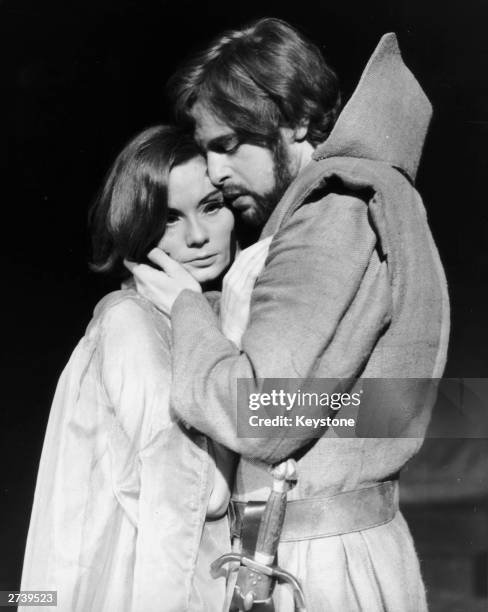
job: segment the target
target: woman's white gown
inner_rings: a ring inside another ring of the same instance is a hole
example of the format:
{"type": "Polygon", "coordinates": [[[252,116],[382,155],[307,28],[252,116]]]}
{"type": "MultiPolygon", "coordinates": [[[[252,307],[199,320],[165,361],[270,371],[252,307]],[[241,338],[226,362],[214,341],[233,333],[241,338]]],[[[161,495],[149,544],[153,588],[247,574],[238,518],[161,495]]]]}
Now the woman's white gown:
{"type": "Polygon", "coordinates": [[[204,522],[214,466],[205,437],[187,429],[171,419],[169,405],[171,379],[170,332],[168,319],[132,290],[114,292],[99,302],[85,335],[75,349],[59,381],[52,407],[42,453],[25,555],[21,589],[27,590],[57,590],[57,611],[104,612],[182,612],[186,610],[220,610],[224,595],[224,579],[212,580],[208,571],[209,563],[229,548],[227,519],[204,522]]]}

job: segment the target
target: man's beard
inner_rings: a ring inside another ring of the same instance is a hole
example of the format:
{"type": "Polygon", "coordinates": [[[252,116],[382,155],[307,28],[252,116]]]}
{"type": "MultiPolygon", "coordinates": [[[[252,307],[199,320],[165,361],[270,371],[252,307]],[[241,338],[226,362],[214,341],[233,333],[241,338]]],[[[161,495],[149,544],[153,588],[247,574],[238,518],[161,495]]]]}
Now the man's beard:
{"type": "MultiPolygon", "coordinates": [[[[272,143],[270,149],[273,162],[273,171],[274,185],[266,194],[259,194],[250,190],[243,191],[239,191],[238,195],[246,195],[252,197],[254,204],[240,214],[243,222],[257,228],[263,227],[290,184],[295,177],[291,170],[290,156],[282,137],[279,133],[272,143]]],[[[235,192],[231,186],[229,196],[234,200],[235,192]]],[[[224,189],[224,197],[226,197],[225,188],[224,189]]]]}

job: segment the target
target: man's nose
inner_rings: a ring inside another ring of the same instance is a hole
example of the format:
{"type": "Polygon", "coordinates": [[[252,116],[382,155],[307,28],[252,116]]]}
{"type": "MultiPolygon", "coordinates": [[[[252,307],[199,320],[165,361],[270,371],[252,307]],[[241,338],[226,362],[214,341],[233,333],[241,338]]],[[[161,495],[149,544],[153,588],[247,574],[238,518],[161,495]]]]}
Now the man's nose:
{"type": "Polygon", "coordinates": [[[230,169],[227,162],[226,156],[215,152],[207,152],[207,163],[208,175],[213,185],[217,187],[222,187],[226,181],[230,178],[230,169]]]}
{"type": "Polygon", "coordinates": [[[200,219],[197,218],[193,218],[188,220],[186,231],[186,242],[188,247],[200,247],[204,245],[209,239],[208,231],[204,222],[200,219]]]}

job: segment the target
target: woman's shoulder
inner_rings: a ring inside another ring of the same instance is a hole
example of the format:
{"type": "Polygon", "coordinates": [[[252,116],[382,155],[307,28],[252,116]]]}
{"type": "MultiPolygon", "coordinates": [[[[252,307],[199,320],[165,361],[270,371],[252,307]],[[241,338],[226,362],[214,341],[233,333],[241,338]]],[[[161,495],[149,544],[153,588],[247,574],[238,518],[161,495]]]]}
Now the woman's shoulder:
{"type": "Polygon", "coordinates": [[[133,288],[127,288],[114,291],[107,294],[97,303],[94,309],[94,314],[95,318],[104,316],[109,310],[115,309],[122,312],[126,311],[131,312],[135,310],[141,310],[146,311],[150,308],[150,303],[142,297],[133,288]]]}
{"type": "Polygon", "coordinates": [[[93,318],[88,327],[86,336],[99,330],[124,337],[135,335],[139,336],[146,331],[150,334],[165,335],[169,333],[169,321],[167,317],[153,306],[149,301],[142,297],[134,289],[122,289],[108,294],[99,301],[94,310],[93,318]]]}
{"type": "Polygon", "coordinates": [[[105,383],[110,380],[118,382],[118,376],[125,376],[124,372],[130,370],[134,378],[147,381],[157,373],[158,380],[169,367],[170,361],[171,333],[167,318],[146,300],[129,288],[108,294],[96,306],[94,316],[85,336],[88,345],[95,347],[98,363],[102,370],[105,383]]]}

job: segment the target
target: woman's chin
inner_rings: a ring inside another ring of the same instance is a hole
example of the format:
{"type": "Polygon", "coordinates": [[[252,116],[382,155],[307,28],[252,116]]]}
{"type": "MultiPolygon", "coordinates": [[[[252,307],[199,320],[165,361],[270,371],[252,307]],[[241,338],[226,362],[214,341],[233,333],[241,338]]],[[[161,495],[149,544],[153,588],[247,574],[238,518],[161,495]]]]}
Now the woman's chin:
{"type": "Polygon", "coordinates": [[[211,283],[219,278],[224,271],[221,266],[210,266],[207,268],[198,268],[196,267],[188,268],[188,270],[199,284],[204,285],[211,283]]]}

